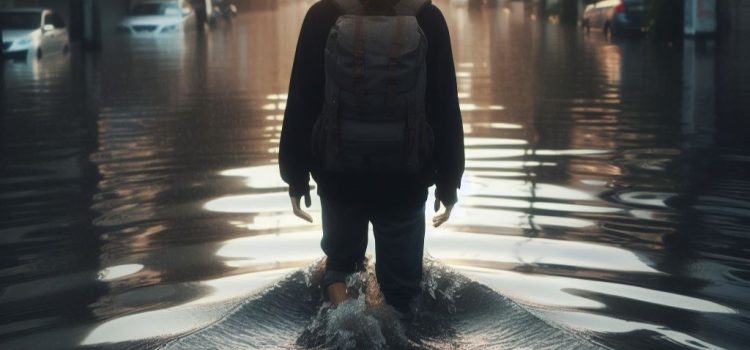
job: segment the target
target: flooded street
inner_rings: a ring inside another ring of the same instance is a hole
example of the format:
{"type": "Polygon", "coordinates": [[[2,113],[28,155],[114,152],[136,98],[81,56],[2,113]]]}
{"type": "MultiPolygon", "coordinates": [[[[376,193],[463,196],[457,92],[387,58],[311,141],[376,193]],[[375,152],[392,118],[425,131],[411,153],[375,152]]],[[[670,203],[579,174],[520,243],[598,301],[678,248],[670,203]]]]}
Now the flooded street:
{"type": "MultiPolygon", "coordinates": [[[[519,2],[506,9],[474,10],[439,0],[451,32],[465,134],[467,167],[455,212],[446,226],[426,232],[426,293],[437,301],[432,318],[408,337],[423,348],[456,349],[564,348],[661,349],[743,349],[750,341],[750,121],[750,49],[746,43],[693,43],[668,48],[637,39],[609,42],[598,32],[587,33],[527,19],[519,2]]],[[[0,100],[0,349],[138,348],[306,348],[299,340],[319,306],[314,286],[321,257],[320,203],[313,200],[313,225],[294,217],[276,159],[292,60],[302,19],[312,2],[284,2],[242,13],[231,26],[182,37],[144,38],[111,37],[101,53],[73,53],[25,62],[5,61],[0,100]]],[[[369,254],[375,253],[371,234],[369,254]]]]}

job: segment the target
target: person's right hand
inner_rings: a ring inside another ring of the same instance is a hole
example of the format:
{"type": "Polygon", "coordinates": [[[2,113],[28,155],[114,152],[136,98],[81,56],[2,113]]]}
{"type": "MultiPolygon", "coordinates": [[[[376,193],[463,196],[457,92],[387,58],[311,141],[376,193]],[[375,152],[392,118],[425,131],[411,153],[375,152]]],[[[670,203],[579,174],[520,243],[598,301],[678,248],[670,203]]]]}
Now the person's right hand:
{"type": "MultiPolygon", "coordinates": [[[[436,214],[433,218],[433,226],[438,227],[444,223],[449,220],[454,205],[443,205],[445,209],[442,213],[436,214]]],[[[434,205],[434,209],[436,213],[439,211],[441,204],[440,200],[436,198],[434,205]]]]}
{"type": "MultiPolygon", "coordinates": [[[[294,197],[290,196],[292,206],[294,215],[302,219],[311,223],[313,222],[311,215],[303,210],[300,206],[301,197],[294,197]]],[[[309,194],[305,194],[305,204],[308,209],[311,205],[311,199],[309,194]]]]}

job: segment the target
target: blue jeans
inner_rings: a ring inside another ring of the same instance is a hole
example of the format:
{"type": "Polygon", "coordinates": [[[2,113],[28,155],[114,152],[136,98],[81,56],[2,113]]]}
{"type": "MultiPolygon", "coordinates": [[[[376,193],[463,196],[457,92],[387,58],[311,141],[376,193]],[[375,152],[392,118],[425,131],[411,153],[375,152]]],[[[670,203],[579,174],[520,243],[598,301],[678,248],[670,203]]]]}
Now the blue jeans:
{"type": "Polygon", "coordinates": [[[418,205],[393,205],[387,206],[351,201],[336,201],[321,197],[323,236],[320,246],[327,256],[326,269],[321,285],[324,289],[330,284],[336,282],[344,282],[347,276],[354,272],[364,270],[363,260],[368,242],[368,223],[372,222],[375,240],[375,267],[377,280],[387,303],[400,311],[408,311],[409,304],[421,291],[422,270],[425,230],[425,206],[424,201],[418,205]]]}

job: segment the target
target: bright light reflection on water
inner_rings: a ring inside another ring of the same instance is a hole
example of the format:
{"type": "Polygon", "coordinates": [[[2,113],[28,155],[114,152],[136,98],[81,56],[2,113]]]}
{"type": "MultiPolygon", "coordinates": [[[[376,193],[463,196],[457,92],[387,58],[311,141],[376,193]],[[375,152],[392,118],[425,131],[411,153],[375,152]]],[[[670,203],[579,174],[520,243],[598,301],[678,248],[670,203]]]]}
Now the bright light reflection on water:
{"type": "Polygon", "coordinates": [[[121,265],[109,267],[104,269],[99,272],[99,279],[106,281],[110,281],[118,279],[136,273],[144,268],[144,266],[140,264],[127,264],[125,265],[121,265]]]}
{"type": "MultiPolygon", "coordinates": [[[[228,213],[262,213],[285,212],[289,211],[291,201],[287,193],[272,193],[268,194],[254,194],[231,196],[224,197],[212,200],[204,204],[204,208],[210,211],[228,213]]],[[[319,212],[320,208],[319,199],[316,197],[313,202],[310,212],[319,212]]]]}
{"type": "Polygon", "coordinates": [[[645,259],[630,251],[615,247],[581,242],[564,241],[548,239],[463,232],[456,232],[445,230],[437,230],[429,234],[426,240],[426,250],[434,257],[456,264],[466,264],[471,262],[484,266],[488,263],[497,263],[498,268],[508,268],[507,264],[515,265],[552,266],[563,268],[621,271],[647,273],[662,273],[651,266],[645,259]],[[461,242],[460,248],[456,246],[455,242],[461,242]]]}
{"type": "Polygon", "coordinates": [[[697,312],[729,314],[738,314],[735,310],[717,303],[687,296],[630,285],[567,277],[526,274],[511,271],[493,270],[476,267],[453,266],[458,270],[470,276],[479,280],[502,293],[527,302],[540,305],[551,305],[578,308],[605,308],[605,305],[592,298],[598,294],[627,299],[631,299],[646,303],[697,312]]]}

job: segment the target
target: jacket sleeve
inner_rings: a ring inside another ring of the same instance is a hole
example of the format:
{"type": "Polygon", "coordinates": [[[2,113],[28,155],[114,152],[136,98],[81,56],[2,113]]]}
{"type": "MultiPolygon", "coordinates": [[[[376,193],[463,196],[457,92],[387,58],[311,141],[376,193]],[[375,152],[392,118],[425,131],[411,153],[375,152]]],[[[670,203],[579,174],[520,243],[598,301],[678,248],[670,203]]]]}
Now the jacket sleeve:
{"type": "Polygon", "coordinates": [[[435,171],[436,197],[447,205],[454,204],[457,200],[457,190],[460,186],[465,164],[463,124],[458,100],[456,76],[450,39],[449,31],[444,17],[437,7],[431,6],[424,9],[428,11],[429,19],[425,29],[428,36],[426,108],[428,121],[433,129],[435,136],[435,171]]]}
{"type": "Polygon", "coordinates": [[[309,195],[309,184],[311,161],[310,147],[312,128],[316,118],[322,107],[324,86],[324,48],[327,35],[326,21],[321,19],[321,10],[320,3],[316,3],[308,11],[303,21],[298,40],[290,78],[287,101],[282,128],[279,150],[279,165],[281,177],[289,186],[289,195],[295,197],[309,195]]]}

